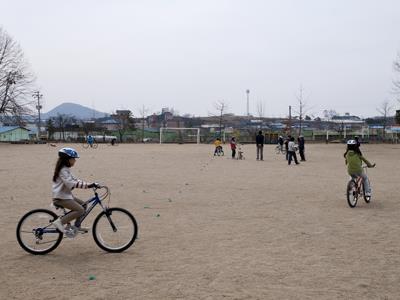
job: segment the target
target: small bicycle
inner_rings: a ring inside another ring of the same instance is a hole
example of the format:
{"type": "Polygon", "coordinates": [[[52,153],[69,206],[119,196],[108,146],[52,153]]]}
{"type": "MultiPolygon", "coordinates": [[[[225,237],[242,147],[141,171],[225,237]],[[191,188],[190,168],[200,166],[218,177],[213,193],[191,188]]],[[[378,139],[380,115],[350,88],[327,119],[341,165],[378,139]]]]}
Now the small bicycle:
{"type": "MultiPolygon", "coordinates": [[[[108,187],[104,186],[98,186],[93,188],[94,196],[85,202],[84,207],[87,207],[84,214],[81,218],[82,222],[97,204],[101,206],[102,210],[95,219],[92,228],[92,235],[97,245],[102,249],[109,252],[121,252],[129,248],[134,242],[138,233],[138,225],[133,215],[128,211],[122,208],[114,207],[109,209],[110,197],[110,193],[108,187]],[[98,189],[104,189],[104,193],[99,196],[98,189]],[[107,206],[102,202],[105,198],[109,199],[107,206]]],[[[18,223],[16,231],[17,239],[20,246],[26,251],[32,254],[39,255],[44,255],[56,249],[62,241],[64,234],[57,229],[52,223],[60,216],[49,209],[35,209],[25,214],[18,223]]],[[[79,233],[71,224],[67,224],[65,235],[69,238],[73,238],[79,233]]],[[[63,213],[59,215],[63,216],[69,213],[63,207],[54,205],[57,210],[61,209],[63,213]]]]}
{"type": "Polygon", "coordinates": [[[84,149],[91,148],[96,149],[98,147],[98,143],[94,140],[92,144],[91,145],[88,141],[84,141],[82,145],[82,146],[84,149]]]}
{"type": "MultiPolygon", "coordinates": [[[[358,198],[362,195],[366,203],[370,203],[371,197],[370,195],[366,195],[365,192],[364,188],[363,179],[361,176],[353,176],[350,180],[347,185],[347,190],[346,192],[348,205],[352,208],[354,208],[357,204],[358,198]]],[[[363,169],[367,169],[368,167],[363,165],[363,169]]]]}
{"type": "Polygon", "coordinates": [[[238,147],[237,156],[237,160],[245,160],[244,153],[244,152],[240,146],[238,147]]]}
{"type": "Polygon", "coordinates": [[[215,155],[220,156],[224,156],[223,146],[222,148],[222,146],[218,146],[217,148],[216,146],[216,151],[214,153],[214,157],[215,155]]]}

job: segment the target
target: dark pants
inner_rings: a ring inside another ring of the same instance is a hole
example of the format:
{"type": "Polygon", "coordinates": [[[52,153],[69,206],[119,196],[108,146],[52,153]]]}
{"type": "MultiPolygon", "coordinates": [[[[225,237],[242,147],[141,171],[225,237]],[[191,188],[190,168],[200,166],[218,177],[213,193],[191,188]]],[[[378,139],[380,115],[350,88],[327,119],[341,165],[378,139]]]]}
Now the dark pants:
{"type": "Polygon", "coordinates": [[[255,159],[260,160],[258,159],[263,160],[263,145],[257,145],[257,158],[255,159]]]}
{"type": "Polygon", "coordinates": [[[286,152],[285,156],[286,154],[286,160],[290,159],[289,158],[289,152],[287,148],[286,149],[285,148],[286,152]]]}
{"type": "Polygon", "coordinates": [[[235,158],[236,153],[236,149],[232,149],[232,158],[235,158]]]}
{"type": "Polygon", "coordinates": [[[300,155],[301,161],[305,161],[304,149],[299,149],[299,153],[300,155]]]}
{"type": "Polygon", "coordinates": [[[293,151],[289,151],[288,154],[288,165],[292,164],[291,163],[292,159],[293,158],[296,164],[299,164],[299,162],[298,162],[296,153],[293,151]]]}

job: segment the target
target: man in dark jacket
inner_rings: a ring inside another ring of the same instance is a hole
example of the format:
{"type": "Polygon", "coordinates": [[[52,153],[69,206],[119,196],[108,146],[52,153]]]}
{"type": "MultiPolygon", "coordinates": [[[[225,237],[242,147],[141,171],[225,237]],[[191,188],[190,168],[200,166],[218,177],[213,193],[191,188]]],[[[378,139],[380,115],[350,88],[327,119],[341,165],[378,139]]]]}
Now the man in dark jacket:
{"type": "Polygon", "coordinates": [[[304,153],[305,152],[305,148],[304,144],[305,144],[304,138],[301,134],[298,138],[298,142],[299,152],[301,160],[302,161],[306,161],[304,153]]]}
{"type": "Polygon", "coordinates": [[[264,137],[261,130],[258,133],[258,135],[256,137],[257,157],[257,160],[263,160],[263,151],[264,141],[264,137]]]}

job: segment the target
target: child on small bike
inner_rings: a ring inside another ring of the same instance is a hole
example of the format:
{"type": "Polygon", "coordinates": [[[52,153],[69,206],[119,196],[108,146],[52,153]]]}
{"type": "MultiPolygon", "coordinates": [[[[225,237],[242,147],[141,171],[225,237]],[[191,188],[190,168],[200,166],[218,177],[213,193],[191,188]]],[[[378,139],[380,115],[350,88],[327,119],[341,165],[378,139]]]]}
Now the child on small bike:
{"type": "Polygon", "coordinates": [[[78,232],[87,232],[88,228],[81,227],[80,218],[85,212],[84,203],[85,202],[77,198],[71,193],[74,188],[80,188],[85,189],[99,186],[97,183],[93,183],[89,184],[74,177],[71,173],[70,168],[74,166],[76,159],[80,157],[77,152],[72,148],[61,148],[58,153],[59,157],[54,171],[52,188],[53,204],[72,210],[68,214],[55,220],[53,224],[58,230],[64,233],[66,232],[64,225],[75,219],[76,219],[74,227],[78,232]]]}
{"type": "Polygon", "coordinates": [[[214,142],[215,147],[214,156],[218,154],[221,154],[223,151],[221,144],[221,142],[220,138],[217,138],[214,142]]]}
{"type": "Polygon", "coordinates": [[[346,166],[347,164],[348,174],[352,177],[358,177],[358,176],[362,177],[365,195],[371,197],[371,188],[369,180],[367,174],[363,171],[362,164],[363,161],[369,169],[375,167],[375,164],[371,164],[361,153],[357,141],[353,140],[349,140],[347,143],[347,149],[344,155],[346,166]]]}

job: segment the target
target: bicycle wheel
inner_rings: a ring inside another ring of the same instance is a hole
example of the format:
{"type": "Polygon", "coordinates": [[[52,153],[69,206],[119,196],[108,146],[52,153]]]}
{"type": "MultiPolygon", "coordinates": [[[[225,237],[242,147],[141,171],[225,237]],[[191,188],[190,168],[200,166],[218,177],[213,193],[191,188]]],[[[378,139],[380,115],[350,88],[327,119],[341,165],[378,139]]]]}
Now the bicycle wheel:
{"type": "Polygon", "coordinates": [[[50,223],[59,217],[52,211],[45,209],[35,209],[25,214],[20,220],[17,226],[16,233],[19,245],[26,251],[32,254],[41,255],[46,254],[56,249],[62,240],[64,234],[59,231],[50,223]]]}
{"type": "Polygon", "coordinates": [[[94,142],[92,146],[95,150],[98,146],[98,143],[94,142]]]}
{"type": "Polygon", "coordinates": [[[347,188],[347,201],[349,206],[353,208],[356,206],[358,198],[358,195],[356,183],[354,180],[350,180],[348,183],[347,188]]]}
{"type": "Polygon", "coordinates": [[[130,247],[136,239],[138,231],[138,227],[135,219],[129,211],[121,208],[110,208],[105,211],[101,212],[96,218],[94,222],[92,231],[93,237],[97,245],[102,249],[109,252],[122,252],[130,247]]]}
{"type": "Polygon", "coordinates": [[[86,142],[85,141],[82,145],[84,149],[87,149],[89,146],[90,145],[86,142]]]}

